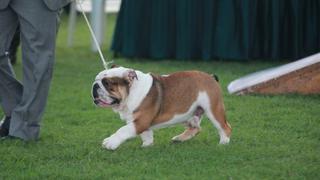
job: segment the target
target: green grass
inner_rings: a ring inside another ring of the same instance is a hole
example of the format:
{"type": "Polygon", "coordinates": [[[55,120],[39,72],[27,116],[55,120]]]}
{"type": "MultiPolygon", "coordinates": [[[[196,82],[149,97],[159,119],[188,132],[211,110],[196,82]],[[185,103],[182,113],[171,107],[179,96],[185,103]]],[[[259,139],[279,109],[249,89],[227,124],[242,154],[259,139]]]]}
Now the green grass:
{"type": "MultiPolygon", "coordinates": [[[[114,60],[118,64],[130,67],[144,71],[165,74],[176,71],[195,69],[219,75],[221,84],[223,89],[228,118],[233,130],[231,141],[230,145],[218,145],[218,134],[206,118],[202,124],[203,130],[197,137],[185,143],[175,144],[170,143],[171,137],[183,131],[183,126],[178,126],[155,131],[155,145],[148,148],[140,148],[141,140],[136,138],[125,143],[117,150],[113,152],[101,148],[101,141],[123,125],[118,116],[109,109],[99,109],[93,105],[90,94],[92,82],[96,74],[103,69],[98,54],[93,54],[90,50],[89,33],[83,21],[79,16],[75,38],[74,48],[66,48],[67,22],[65,18],[62,22],[57,44],[57,57],[49,99],[42,124],[41,139],[37,142],[30,142],[26,143],[19,140],[6,140],[0,141],[0,179],[174,179],[319,179],[320,173],[320,95],[306,96],[297,95],[263,96],[259,95],[245,96],[228,95],[226,88],[229,82],[245,74],[280,64],[273,62],[242,62],[217,60],[211,61],[148,60],[119,58],[114,60]]],[[[115,16],[108,16],[107,42],[103,49],[106,57],[112,57],[112,53],[108,49],[112,37],[112,33],[115,22],[115,16]]],[[[20,79],[21,77],[21,62],[15,68],[20,79]]]]}

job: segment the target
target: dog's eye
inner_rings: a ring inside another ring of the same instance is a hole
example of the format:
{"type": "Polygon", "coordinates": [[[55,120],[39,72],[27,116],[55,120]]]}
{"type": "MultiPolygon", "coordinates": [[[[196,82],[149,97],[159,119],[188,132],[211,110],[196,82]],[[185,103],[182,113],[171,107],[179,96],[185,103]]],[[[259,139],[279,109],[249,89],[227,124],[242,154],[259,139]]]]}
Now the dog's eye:
{"type": "Polygon", "coordinates": [[[103,86],[109,91],[115,91],[115,87],[119,84],[118,83],[108,79],[103,79],[102,82],[103,86]]]}
{"type": "Polygon", "coordinates": [[[108,87],[110,83],[106,80],[102,80],[102,84],[106,87],[108,87]]]}
{"type": "Polygon", "coordinates": [[[109,83],[110,87],[109,85],[108,88],[110,91],[114,91],[115,86],[116,88],[117,83],[113,82],[111,82],[109,83]]]}

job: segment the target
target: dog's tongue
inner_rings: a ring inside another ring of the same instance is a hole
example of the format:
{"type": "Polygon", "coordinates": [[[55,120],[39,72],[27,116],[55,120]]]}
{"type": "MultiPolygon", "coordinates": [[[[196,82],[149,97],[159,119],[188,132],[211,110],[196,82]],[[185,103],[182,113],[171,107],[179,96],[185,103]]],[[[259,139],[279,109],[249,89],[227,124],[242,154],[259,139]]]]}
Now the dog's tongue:
{"type": "Polygon", "coordinates": [[[98,100],[101,106],[106,107],[112,106],[111,105],[111,103],[109,103],[99,98],[96,98],[96,100],[98,100]]]}

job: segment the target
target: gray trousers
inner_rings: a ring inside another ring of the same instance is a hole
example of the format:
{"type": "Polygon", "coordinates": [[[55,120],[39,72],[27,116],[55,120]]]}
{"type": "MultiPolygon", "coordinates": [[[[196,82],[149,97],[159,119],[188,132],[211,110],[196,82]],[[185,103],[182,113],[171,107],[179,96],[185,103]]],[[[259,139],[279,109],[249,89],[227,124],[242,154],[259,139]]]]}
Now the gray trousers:
{"type": "Polygon", "coordinates": [[[49,90],[55,56],[55,43],[57,28],[57,21],[58,11],[49,10],[42,0],[11,0],[8,7],[0,11],[0,97],[1,105],[6,116],[11,116],[11,121],[9,131],[9,135],[27,140],[34,140],[39,137],[40,127],[40,122],[44,112],[49,90]],[[11,41],[18,24],[20,25],[21,31],[22,58],[23,70],[23,76],[22,83],[16,79],[12,68],[9,62],[8,53],[11,41]]]}

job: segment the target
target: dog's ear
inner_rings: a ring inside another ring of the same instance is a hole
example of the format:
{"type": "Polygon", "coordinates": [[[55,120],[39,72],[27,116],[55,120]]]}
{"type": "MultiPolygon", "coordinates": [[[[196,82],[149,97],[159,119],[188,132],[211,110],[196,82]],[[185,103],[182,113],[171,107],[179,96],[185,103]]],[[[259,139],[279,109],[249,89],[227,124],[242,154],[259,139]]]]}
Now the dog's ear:
{"type": "Polygon", "coordinates": [[[135,79],[138,80],[138,78],[136,72],[134,70],[130,69],[131,70],[126,71],[124,75],[125,79],[128,81],[129,85],[130,87],[132,83],[135,79]]]}
{"type": "Polygon", "coordinates": [[[114,68],[120,67],[118,65],[114,64],[112,66],[111,64],[111,69],[114,68]]]}
{"type": "Polygon", "coordinates": [[[131,81],[135,80],[134,79],[138,80],[138,78],[136,72],[133,70],[129,70],[127,73],[128,79],[131,81]]]}

